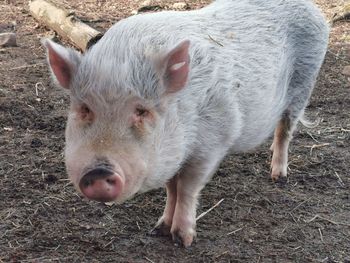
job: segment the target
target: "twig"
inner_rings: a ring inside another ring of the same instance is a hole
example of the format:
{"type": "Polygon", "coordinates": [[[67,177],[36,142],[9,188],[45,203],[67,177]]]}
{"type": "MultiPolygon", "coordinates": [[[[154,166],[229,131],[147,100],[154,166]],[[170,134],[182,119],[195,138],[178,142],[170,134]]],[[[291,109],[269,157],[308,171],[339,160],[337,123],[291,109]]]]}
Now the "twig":
{"type": "Polygon", "coordinates": [[[209,39],[211,40],[220,46],[223,47],[224,45],[211,37],[212,36],[208,35],[209,39]]]}
{"type": "Polygon", "coordinates": [[[310,151],[310,155],[312,155],[313,148],[314,149],[323,147],[328,146],[331,144],[329,143],[324,143],[322,144],[315,144],[311,146],[303,146],[306,148],[311,148],[310,151]]]}
{"type": "Polygon", "coordinates": [[[39,97],[39,93],[40,85],[43,89],[44,91],[45,89],[45,88],[42,82],[38,82],[35,84],[35,88],[36,96],[39,97]]]}
{"type": "Polygon", "coordinates": [[[310,223],[318,218],[319,219],[326,221],[335,225],[341,225],[350,226],[350,224],[345,223],[341,222],[336,222],[326,218],[319,216],[321,215],[316,214],[314,217],[308,220],[304,220],[304,222],[309,223],[310,223]]]}
{"type": "Polygon", "coordinates": [[[311,198],[308,199],[303,201],[293,208],[290,212],[292,212],[302,205],[310,200],[311,198]]]}
{"type": "Polygon", "coordinates": [[[315,142],[320,143],[317,139],[316,140],[310,132],[307,132],[307,133],[315,142]]]}
{"type": "Polygon", "coordinates": [[[343,181],[337,172],[335,170],[335,175],[336,175],[341,186],[344,186],[345,185],[343,181]]]}
{"type": "Polygon", "coordinates": [[[17,228],[21,227],[19,226],[21,225],[18,225],[13,222],[10,223],[15,226],[17,228]]]}
{"type": "Polygon", "coordinates": [[[228,250],[224,251],[224,252],[220,254],[215,256],[215,259],[217,259],[222,256],[230,252],[231,251],[228,250]]]}
{"type": "Polygon", "coordinates": [[[242,227],[240,228],[239,228],[233,231],[228,233],[227,236],[228,236],[232,234],[236,234],[234,233],[238,232],[244,228],[242,227]]]}
{"type": "Polygon", "coordinates": [[[114,242],[116,238],[112,238],[111,241],[104,245],[104,248],[108,247],[110,244],[114,242]]]}
{"type": "Polygon", "coordinates": [[[139,230],[141,230],[140,226],[139,225],[138,221],[136,221],[136,224],[139,230]]]}
{"type": "Polygon", "coordinates": [[[48,196],[43,199],[53,199],[57,200],[61,202],[65,202],[66,201],[62,199],[54,196],[48,196]]]}
{"type": "Polygon", "coordinates": [[[224,198],[222,199],[212,207],[206,211],[200,214],[196,219],[197,220],[198,220],[204,216],[212,210],[219,205],[220,205],[220,203],[224,201],[224,198]]]}
{"type": "Polygon", "coordinates": [[[322,232],[320,228],[318,228],[319,234],[320,232],[321,241],[324,242],[322,232]]]}
{"type": "Polygon", "coordinates": [[[146,260],[152,263],[156,263],[150,259],[146,257],[145,258],[146,260]]]}
{"type": "Polygon", "coordinates": [[[19,69],[23,69],[32,67],[41,66],[45,64],[43,63],[39,63],[35,64],[25,65],[21,66],[8,69],[10,70],[10,71],[19,69]]]}
{"type": "Polygon", "coordinates": [[[72,185],[72,182],[69,182],[62,187],[65,188],[68,186],[72,185]]]}

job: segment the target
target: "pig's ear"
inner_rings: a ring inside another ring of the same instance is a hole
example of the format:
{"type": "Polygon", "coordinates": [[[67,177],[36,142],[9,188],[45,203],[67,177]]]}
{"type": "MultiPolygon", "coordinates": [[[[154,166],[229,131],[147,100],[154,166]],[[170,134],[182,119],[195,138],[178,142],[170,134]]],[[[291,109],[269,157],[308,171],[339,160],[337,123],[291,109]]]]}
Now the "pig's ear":
{"type": "Polygon", "coordinates": [[[40,42],[46,47],[47,51],[47,58],[52,74],[59,84],[64,88],[69,89],[73,76],[76,71],[81,59],[81,54],[71,49],[68,49],[47,39],[44,39],[40,42]]]}
{"type": "Polygon", "coordinates": [[[182,89],[186,84],[188,79],[189,71],[189,67],[190,61],[189,52],[190,40],[185,40],[175,46],[172,50],[167,53],[163,59],[161,64],[163,75],[163,82],[166,88],[166,93],[173,93],[178,91],[182,89]]]}

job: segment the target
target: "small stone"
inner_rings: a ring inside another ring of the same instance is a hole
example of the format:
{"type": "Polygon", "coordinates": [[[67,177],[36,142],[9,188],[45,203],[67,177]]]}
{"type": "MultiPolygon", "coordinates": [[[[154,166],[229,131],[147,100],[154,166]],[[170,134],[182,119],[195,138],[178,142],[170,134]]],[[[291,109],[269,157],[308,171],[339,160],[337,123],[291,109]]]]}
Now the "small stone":
{"type": "Polygon", "coordinates": [[[341,38],[341,40],[343,40],[345,42],[350,42],[350,35],[348,34],[343,34],[341,38]]]}
{"type": "Polygon", "coordinates": [[[152,5],[151,4],[151,0],[144,0],[146,1],[142,2],[140,6],[143,7],[152,5]]]}
{"type": "Polygon", "coordinates": [[[4,33],[5,32],[12,32],[16,30],[16,25],[17,25],[16,21],[12,21],[14,22],[3,24],[2,22],[0,25],[0,32],[4,33]]]}
{"type": "Polygon", "coordinates": [[[350,76],[350,64],[349,66],[345,66],[342,72],[342,74],[347,75],[345,76],[350,76]]]}
{"type": "Polygon", "coordinates": [[[40,139],[36,138],[32,139],[30,146],[33,148],[37,148],[41,146],[42,146],[42,141],[40,139]]]}
{"type": "Polygon", "coordinates": [[[16,34],[14,33],[1,33],[0,36],[0,46],[3,47],[13,47],[17,45],[16,42],[16,34]]]}
{"type": "Polygon", "coordinates": [[[131,15],[137,15],[138,13],[138,11],[137,10],[133,10],[132,12],[131,10],[131,15]]]}
{"type": "Polygon", "coordinates": [[[176,2],[178,3],[174,3],[172,7],[173,7],[173,9],[179,10],[183,10],[188,8],[188,4],[184,2],[176,2]]]}
{"type": "Polygon", "coordinates": [[[162,9],[162,6],[158,5],[149,5],[145,6],[141,6],[137,11],[139,13],[141,13],[153,11],[157,11],[162,9]]]}

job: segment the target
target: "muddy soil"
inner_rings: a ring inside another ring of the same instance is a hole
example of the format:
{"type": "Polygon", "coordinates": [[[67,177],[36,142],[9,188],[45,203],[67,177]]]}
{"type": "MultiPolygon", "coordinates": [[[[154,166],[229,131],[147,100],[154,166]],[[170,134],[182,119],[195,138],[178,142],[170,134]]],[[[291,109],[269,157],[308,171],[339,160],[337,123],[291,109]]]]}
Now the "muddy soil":
{"type": "MultiPolygon", "coordinates": [[[[40,25],[28,14],[28,1],[2,0],[0,4],[0,25],[16,22],[15,28],[2,26],[1,31],[17,31],[18,47],[0,48],[0,262],[350,262],[350,79],[341,73],[345,66],[350,64],[350,22],[339,22],[333,25],[329,50],[307,112],[311,119],[320,118],[321,122],[315,129],[307,129],[299,125],[290,149],[288,183],[284,186],[273,184],[269,177],[269,165],[271,157],[269,150],[270,140],[254,151],[244,154],[231,155],[226,158],[212,180],[202,192],[198,213],[205,211],[223,199],[217,207],[198,221],[198,235],[194,244],[187,249],[177,246],[167,237],[151,237],[146,235],[161,214],[165,201],[165,191],[161,189],[140,195],[122,205],[106,205],[86,200],[78,195],[67,178],[63,161],[64,135],[67,108],[69,101],[66,94],[52,85],[46,64],[44,51],[39,41],[43,36],[50,36],[54,33],[40,25]]],[[[115,22],[127,16],[141,5],[141,1],[125,0],[121,1],[74,0],[61,2],[83,20],[98,29],[105,30],[115,22]]],[[[317,0],[317,4],[321,7],[329,19],[341,11],[344,0],[317,0]]],[[[187,0],[190,9],[199,8],[210,1],[187,0]]],[[[165,9],[170,8],[175,1],[156,1],[165,9]]],[[[60,43],[69,44],[58,37],[60,43]]]]}

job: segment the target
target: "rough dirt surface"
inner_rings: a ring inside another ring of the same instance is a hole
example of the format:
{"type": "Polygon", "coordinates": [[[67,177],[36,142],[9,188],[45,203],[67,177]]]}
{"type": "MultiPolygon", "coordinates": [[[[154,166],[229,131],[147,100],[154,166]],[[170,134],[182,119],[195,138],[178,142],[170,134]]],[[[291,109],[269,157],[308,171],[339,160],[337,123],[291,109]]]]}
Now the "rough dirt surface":
{"type": "MultiPolygon", "coordinates": [[[[16,22],[18,47],[0,48],[0,262],[350,262],[350,80],[342,72],[345,66],[350,65],[350,22],[339,22],[333,25],[329,50],[307,112],[311,118],[321,117],[320,125],[312,130],[299,126],[290,149],[288,183],[283,187],[272,183],[269,177],[269,165],[271,157],[269,150],[270,141],[250,153],[227,156],[212,180],[202,192],[198,213],[205,211],[224,198],[217,207],[198,221],[196,242],[188,249],[176,246],[170,239],[151,237],[147,235],[161,214],[165,203],[165,193],[162,189],[143,194],[122,205],[107,205],[85,200],[79,196],[67,179],[63,160],[64,134],[68,98],[66,94],[52,85],[39,38],[54,34],[38,24],[29,14],[27,0],[1,0],[0,5],[0,31],[13,31],[9,23],[16,22]]],[[[141,6],[141,1],[68,0],[60,2],[96,29],[105,30],[115,22],[130,15],[132,11],[141,6]]],[[[318,4],[330,20],[346,2],[341,0],[316,0],[318,4]]],[[[210,1],[187,0],[190,9],[199,8],[210,1]]],[[[156,1],[159,5],[171,7],[175,1],[156,1]]]]}

